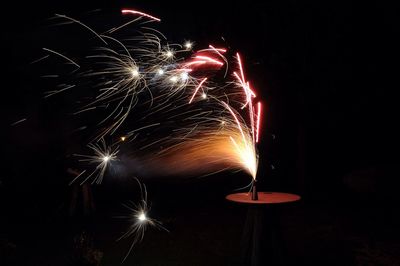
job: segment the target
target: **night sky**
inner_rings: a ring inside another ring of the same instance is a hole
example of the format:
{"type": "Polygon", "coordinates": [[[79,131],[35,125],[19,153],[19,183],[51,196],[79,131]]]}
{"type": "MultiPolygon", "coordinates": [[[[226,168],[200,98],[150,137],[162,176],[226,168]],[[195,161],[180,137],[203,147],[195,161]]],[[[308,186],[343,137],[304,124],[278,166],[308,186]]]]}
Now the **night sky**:
{"type": "MultiPolygon", "coordinates": [[[[128,225],[115,218],[124,210],[121,203],[137,198],[136,184],[116,179],[106,179],[103,184],[92,188],[97,211],[88,217],[67,215],[71,192],[67,170],[70,162],[66,154],[76,146],[84,145],[83,137],[71,139],[67,132],[75,126],[62,111],[69,105],[69,97],[43,100],[43,91],[51,86],[39,77],[40,70],[28,64],[42,55],[41,48],[62,43],[73,50],[80,52],[74,41],[82,37],[71,32],[57,41],[49,35],[48,18],[57,13],[84,20],[90,15],[93,28],[108,28],[107,23],[118,15],[121,8],[130,7],[161,17],[160,31],[166,34],[170,42],[180,43],[187,39],[195,41],[199,47],[214,43],[226,43],[230,49],[240,51],[245,57],[248,76],[266,107],[260,146],[259,190],[298,193],[303,199],[284,212],[281,223],[287,248],[287,265],[379,265],[400,265],[399,225],[400,221],[399,208],[397,144],[397,62],[398,44],[394,41],[399,33],[395,8],[382,3],[357,5],[347,1],[273,1],[221,2],[211,1],[178,3],[170,1],[9,1],[1,4],[2,90],[3,165],[0,180],[0,265],[88,265],[73,260],[74,238],[85,232],[92,242],[93,248],[104,255],[99,265],[119,265],[129,246],[129,242],[115,242],[128,225]],[[101,9],[99,18],[94,18],[92,10],[101,9]],[[10,125],[23,118],[28,120],[14,126],[10,125]]],[[[128,259],[125,265],[241,265],[238,256],[246,209],[228,202],[223,198],[245,183],[248,178],[241,173],[226,172],[203,178],[182,179],[175,177],[146,180],[153,214],[170,232],[150,230],[128,259]]]]}

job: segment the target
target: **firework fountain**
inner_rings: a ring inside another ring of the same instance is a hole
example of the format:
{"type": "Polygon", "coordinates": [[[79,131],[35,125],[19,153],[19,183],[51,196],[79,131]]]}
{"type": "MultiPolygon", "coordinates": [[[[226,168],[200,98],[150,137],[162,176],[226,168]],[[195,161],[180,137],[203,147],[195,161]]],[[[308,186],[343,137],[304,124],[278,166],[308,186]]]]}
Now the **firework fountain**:
{"type": "MultiPolygon", "coordinates": [[[[100,33],[76,19],[63,15],[56,15],[55,19],[65,23],[73,23],[79,25],[97,40],[96,48],[89,49],[84,56],[67,56],[62,52],[49,48],[43,48],[45,55],[35,64],[54,57],[66,63],[72,70],[62,77],[60,84],[55,90],[46,93],[45,97],[75,92],[77,96],[75,108],[72,112],[75,116],[85,116],[93,126],[83,126],[84,130],[91,136],[87,145],[89,154],[76,154],[77,159],[89,165],[74,178],[72,182],[85,182],[100,183],[108,168],[112,168],[114,163],[122,163],[134,174],[142,177],[169,175],[199,176],[227,170],[244,170],[251,176],[252,199],[257,200],[256,182],[258,163],[257,143],[260,137],[260,129],[262,110],[261,102],[255,102],[256,92],[246,77],[242,56],[238,53],[233,53],[225,48],[211,45],[195,50],[195,43],[188,41],[182,44],[170,44],[162,33],[148,26],[150,22],[160,22],[159,18],[136,10],[123,9],[121,14],[130,20],[121,25],[100,33]],[[129,36],[123,32],[130,28],[129,36]],[[132,28],[135,33],[132,37],[132,28]]],[[[140,230],[140,237],[135,238],[134,244],[143,237],[144,227],[139,229],[136,225],[157,224],[146,216],[147,203],[145,199],[135,210],[133,228],[125,236],[135,234],[140,230]]]]}

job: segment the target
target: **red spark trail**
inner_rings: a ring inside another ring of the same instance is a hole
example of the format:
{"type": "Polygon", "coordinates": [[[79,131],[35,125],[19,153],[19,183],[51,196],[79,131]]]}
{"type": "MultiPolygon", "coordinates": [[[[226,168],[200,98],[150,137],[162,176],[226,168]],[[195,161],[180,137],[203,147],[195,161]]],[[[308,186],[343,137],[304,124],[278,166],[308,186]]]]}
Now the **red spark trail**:
{"type": "Polygon", "coordinates": [[[210,48],[215,51],[218,52],[225,53],[227,50],[223,48],[215,48],[214,46],[210,45],[209,44],[209,48],[210,48]]]}
{"type": "Polygon", "coordinates": [[[137,14],[137,15],[149,18],[159,22],[162,20],[158,18],[142,12],[136,10],[128,9],[123,9],[121,10],[122,14],[137,14]]]}
{"type": "Polygon", "coordinates": [[[217,64],[222,66],[223,64],[224,63],[208,56],[203,56],[197,55],[199,56],[195,56],[195,59],[201,59],[207,61],[207,62],[217,64]]]}
{"type": "Polygon", "coordinates": [[[260,124],[261,116],[261,111],[262,105],[261,107],[261,102],[258,102],[257,104],[258,110],[256,127],[256,143],[260,142],[259,141],[260,124]]]}

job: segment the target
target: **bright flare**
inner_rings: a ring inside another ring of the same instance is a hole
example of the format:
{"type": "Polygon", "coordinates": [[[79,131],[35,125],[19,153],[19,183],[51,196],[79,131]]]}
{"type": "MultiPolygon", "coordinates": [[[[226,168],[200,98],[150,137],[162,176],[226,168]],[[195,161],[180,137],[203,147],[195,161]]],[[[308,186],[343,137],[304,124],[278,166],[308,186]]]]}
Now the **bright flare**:
{"type": "Polygon", "coordinates": [[[192,42],[188,41],[186,42],[185,42],[184,46],[187,50],[191,50],[193,45],[192,42]]]}
{"type": "Polygon", "coordinates": [[[138,216],[139,221],[143,222],[143,221],[147,220],[145,213],[141,212],[143,213],[139,213],[141,214],[138,216]]]}
{"type": "Polygon", "coordinates": [[[138,69],[135,68],[131,70],[131,74],[133,78],[135,78],[139,77],[139,73],[138,69]]]}

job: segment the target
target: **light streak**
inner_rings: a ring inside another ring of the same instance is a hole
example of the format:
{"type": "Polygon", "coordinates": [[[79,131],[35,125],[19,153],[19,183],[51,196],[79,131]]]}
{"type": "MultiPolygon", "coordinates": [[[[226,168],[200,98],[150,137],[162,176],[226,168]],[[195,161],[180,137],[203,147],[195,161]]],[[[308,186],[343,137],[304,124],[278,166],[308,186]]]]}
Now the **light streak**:
{"type": "Polygon", "coordinates": [[[209,63],[211,63],[215,64],[220,65],[222,66],[223,64],[224,63],[208,56],[202,56],[198,55],[194,57],[196,58],[194,59],[199,59],[205,61],[209,63]]]}
{"type": "Polygon", "coordinates": [[[257,107],[258,105],[257,112],[257,116],[256,133],[256,143],[260,142],[259,141],[260,124],[261,118],[261,111],[262,107],[261,102],[258,102],[257,107]]]}
{"type": "Polygon", "coordinates": [[[190,100],[189,101],[189,105],[193,100],[198,91],[206,80],[208,79],[206,78],[204,78],[199,84],[196,88],[190,100]]]}
{"type": "Polygon", "coordinates": [[[227,50],[224,48],[215,48],[214,46],[210,45],[209,44],[209,48],[210,48],[218,53],[225,53],[227,50]]]}
{"type": "Polygon", "coordinates": [[[162,20],[158,18],[153,16],[146,13],[131,9],[123,9],[121,10],[122,14],[135,14],[141,16],[146,17],[159,22],[162,20]]]}

